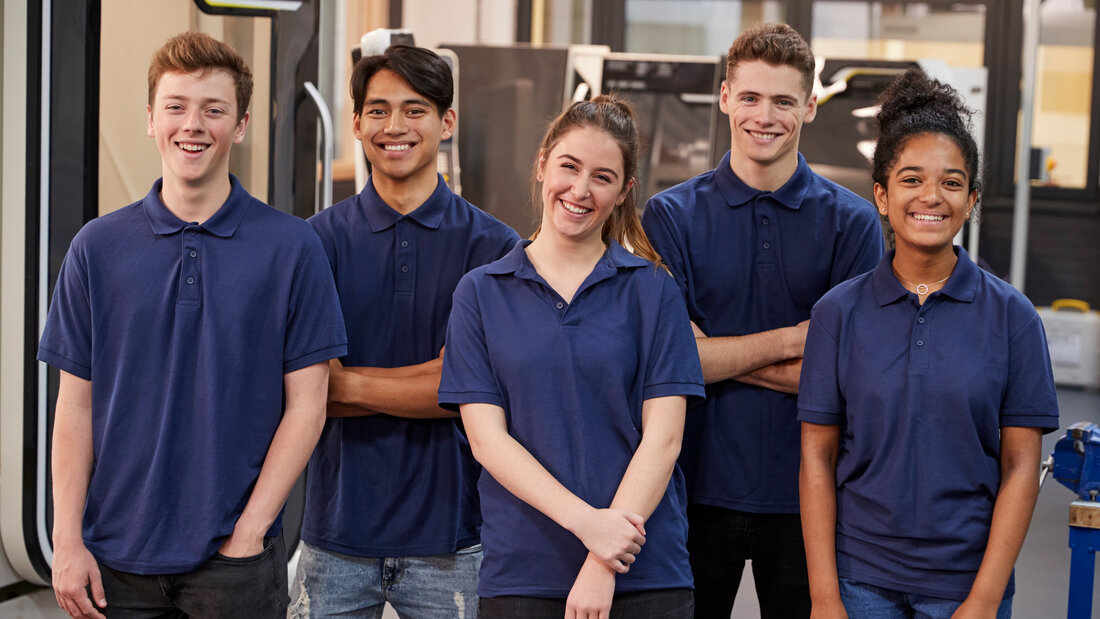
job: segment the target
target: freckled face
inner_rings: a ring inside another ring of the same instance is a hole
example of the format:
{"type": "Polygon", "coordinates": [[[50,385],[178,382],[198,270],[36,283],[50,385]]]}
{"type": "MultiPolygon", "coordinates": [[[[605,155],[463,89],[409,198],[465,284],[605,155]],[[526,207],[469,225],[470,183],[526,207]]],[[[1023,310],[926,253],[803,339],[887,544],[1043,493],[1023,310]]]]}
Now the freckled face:
{"type": "Polygon", "coordinates": [[[154,139],[162,159],[162,174],[165,180],[200,185],[227,177],[230,147],[243,141],[248,120],[247,113],[238,122],[235,84],[229,73],[220,69],[206,72],[179,73],[171,72],[163,74],[158,81],[153,103],[148,109],[148,135],[154,139]]]}
{"type": "Polygon", "coordinates": [[[878,184],[874,186],[875,200],[880,212],[888,217],[895,234],[895,242],[898,252],[913,251],[928,253],[951,251],[953,239],[969,216],[978,194],[969,190],[970,175],[962,152],[952,139],[942,134],[926,133],[911,138],[905,143],[888,175],[886,188],[878,184]]]}
{"type": "Polygon", "coordinates": [[[543,210],[542,233],[558,234],[572,240],[602,242],[602,228],[615,207],[623,203],[633,181],[623,178],[624,161],[620,148],[611,136],[602,130],[591,127],[578,127],[567,132],[550,151],[539,159],[538,180],[542,183],[541,192],[543,210]]]}
{"type": "Polygon", "coordinates": [[[801,125],[811,122],[816,114],[816,98],[805,92],[799,70],[787,65],[773,66],[761,60],[743,61],[737,65],[733,79],[724,81],[721,86],[720,109],[729,116],[731,135],[731,156],[738,160],[749,160],[760,166],[781,165],[796,165],[801,125]]]}
{"type": "Polygon", "coordinates": [[[434,104],[412,88],[407,81],[395,72],[384,69],[377,72],[368,82],[363,108],[353,116],[353,128],[355,136],[362,141],[365,155],[372,165],[372,174],[394,182],[429,182],[435,185],[436,163],[440,143],[452,135],[456,121],[456,114],[452,108],[441,115],[434,104]]]}

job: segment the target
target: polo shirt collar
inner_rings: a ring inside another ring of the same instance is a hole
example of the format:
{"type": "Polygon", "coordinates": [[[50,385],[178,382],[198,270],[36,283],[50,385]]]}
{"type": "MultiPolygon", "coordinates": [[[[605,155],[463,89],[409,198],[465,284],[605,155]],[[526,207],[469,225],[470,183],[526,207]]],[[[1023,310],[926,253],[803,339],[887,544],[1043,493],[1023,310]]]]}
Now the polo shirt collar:
{"type": "Polygon", "coordinates": [[[373,176],[369,177],[367,182],[359,197],[359,205],[372,232],[380,232],[394,226],[402,217],[408,217],[425,227],[433,230],[438,228],[448,207],[452,203],[453,195],[442,176],[437,173],[437,185],[430,197],[422,204],[407,215],[403,215],[392,208],[378,194],[373,184],[373,176]]]}
{"type": "Polygon", "coordinates": [[[741,206],[760,196],[769,196],[778,203],[792,210],[799,210],[805,196],[809,188],[813,173],[801,153],[797,154],[798,164],[794,173],[783,186],[773,192],[763,191],[751,187],[746,184],[735,174],[730,166],[731,152],[727,152],[716,169],[716,174],[720,188],[729,206],[734,207],[741,206]]]}
{"type": "MultiPolygon", "coordinates": [[[[979,267],[969,257],[965,249],[959,246],[953,246],[958,259],[950,278],[939,292],[943,295],[961,302],[971,303],[975,300],[980,279],[979,267]]],[[[892,262],[896,250],[890,249],[872,273],[872,286],[876,300],[882,307],[908,295],[909,291],[901,284],[893,273],[892,262]]]]}
{"type": "MultiPolygon", "coordinates": [[[[251,197],[242,186],[237,178],[230,173],[231,191],[225,203],[209,218],[198,227],[216,236],[224,238],[232,237],[243,218],[251,203],[251,197]]],[[[153,232],[158,235],[171,235],[194,223],[181,220],[164,205],[160,197],[163,179],[158,179],[143,200],[143,207],[153,232]]]]}
{"type": "MultiPolygon", "coordinates": [[[[525,249],[533,241],[529,240],[521,240],[503,257],[487,266],[486,273],[493,275],[500,275],[513,274],[520,279],[532,279],[541,278],[528,258],[525,249]]],[[[614,240],[609,240],[607,249],[594,268],[592,273],[598,276],[592,283],[610,277],[620,268],[638,268],[652,264],[646,260],[631,253],[614,240]]]]}

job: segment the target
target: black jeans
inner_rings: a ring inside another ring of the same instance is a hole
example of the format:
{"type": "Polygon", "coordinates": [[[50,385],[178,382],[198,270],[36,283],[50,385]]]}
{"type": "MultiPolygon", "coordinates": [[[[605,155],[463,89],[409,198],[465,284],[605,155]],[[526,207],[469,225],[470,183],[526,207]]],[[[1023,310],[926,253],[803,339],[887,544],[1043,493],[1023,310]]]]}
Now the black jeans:
{"type": "MultiPolygon", "coordinates": [[[[691,619],[693,615],[693,598],[691,589],[681,588],[614,594],[610,614],[610,618],[641,619],[691,619]]],[[[491,597],[480,597],[478,619],[561,619],[566,613],[566,599],[550,599],[516,596],[491,597]]]]}
{"type": "Polygon", "coordinates": [[[708,505],[688,505],[689,530],[688,547],[695,583],[696,616],[700,619],[729,619],[731,614],[746,559],[752,561],[752,571],[762,619],[806,618],[810,616],[810,602],[806,561],[799,514],[760,514],[736,511],[708,505]]]}
{"type": "Polygon", "coordinates": [[[279,537],[265,539],[263,552],[253,557],[231,558],[216,554],[192,572],[168,575],[135,575],[99,565],[108,604],[102,612],[110,619],[161,619],[192,617],[198,619],[285,618],[288,601],[287,557],[283,538],[279,537]]]}

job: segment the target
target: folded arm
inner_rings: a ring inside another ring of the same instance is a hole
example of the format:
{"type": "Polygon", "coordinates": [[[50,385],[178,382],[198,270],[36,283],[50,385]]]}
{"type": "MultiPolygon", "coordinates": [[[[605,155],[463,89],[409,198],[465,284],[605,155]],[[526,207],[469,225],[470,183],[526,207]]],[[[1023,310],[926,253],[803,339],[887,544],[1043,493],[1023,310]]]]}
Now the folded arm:
{"type": "Polygon", "coordinates": [[[330,362],[328,417],[366,416],[381,413],[399,417],[417,419],[452,418],[458,415],[438,407],[437,401],[442,365],[442,356],[421,364],[392,368],[344,366],[336,358],[330,362]]]}
{"type": "Polygon", "coordinates": [[[692,322],[704,377],[704,381],[708,384],[731,379],[788,393],[797,393],[799,377],[808,323],[804,321],[796,325],[740,336],[721,336],[709,337],[696,325],[692,322]]]}

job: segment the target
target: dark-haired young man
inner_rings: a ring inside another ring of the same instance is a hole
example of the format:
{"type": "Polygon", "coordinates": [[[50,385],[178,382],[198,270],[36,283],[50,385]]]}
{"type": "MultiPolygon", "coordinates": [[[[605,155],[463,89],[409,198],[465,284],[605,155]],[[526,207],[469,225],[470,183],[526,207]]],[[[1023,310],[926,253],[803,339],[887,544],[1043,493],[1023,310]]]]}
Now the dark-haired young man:
{"type": "Polygon", "coordinates": [[[832,286],[875,267],[884,250],[876,210],[865,200],[812,172],[797,150],[801,127],[816,115],[813,53],[797,32],[783,24],[762,24],[741,34],[730,47],[719,106],[730,118],[731,150],[716,169],[652,197],[642,218],[647,235],[680,283],[694,326],[707,389],[707,401],[688,415],[681,460],[689,491],[689,549],[694,577],[697,617],[729,619],[745,561],[750,559],[763,618],[809,617],[810,602],[799,515],[798,476],[800,438],[796,399],[807,321],[813,304],[832,286]]]}
{"type": "Polygon", "coordinates": [[[440,142],[452,136],[456,123],[451,69],[430,50],[394,45],[381,54],[361,59],[351,77],[354,131],[373,170],[363,191],[310,219],[321,238],[336,281],[349,335],[349,354],[331,367],[328,421],[309,468],[302,554],[292,595],[291,616],[380,616],[387,601],[404,617],[476,617],[478,599],[476,587],[480,559],[480,517],[476,480],[479,472],[456,416],[436,406],[442,348],[455,285],[468,270],[500,258],[519,240],[514,231],[453,193],[435,169],[440,142]]]}
{"type": "Polygon", "coordinates": [[[61,370],[52,449],[54,503],[53,584],[59,605],[72,617],[285,617],[287,598],[286,551],[279,536],[283,503],[310,456],[323,425],[329,360],[347,352],[336,292],[321,244],[308,224],[251,198],[229,171],[230,148],[244,139],[253,79],[247,65],[232,48],[203,34],[188,32],[171,39],[155,54],[149,70],[148,132],[160,152],[163,174],[143,200],[89,222],[75,237],[60,271],[38,357],[61,370]]]}

